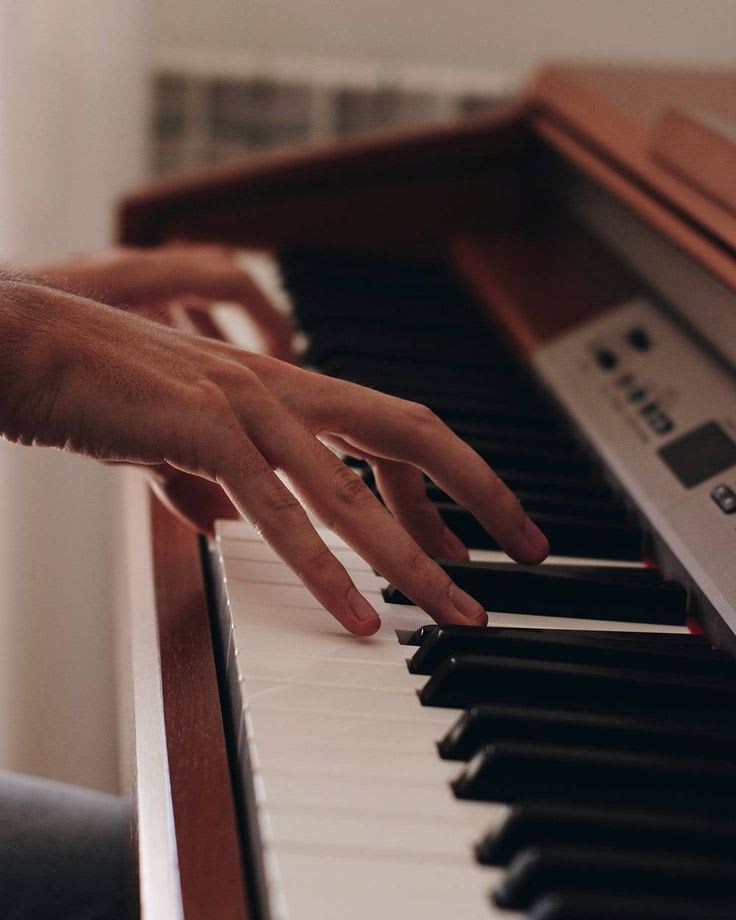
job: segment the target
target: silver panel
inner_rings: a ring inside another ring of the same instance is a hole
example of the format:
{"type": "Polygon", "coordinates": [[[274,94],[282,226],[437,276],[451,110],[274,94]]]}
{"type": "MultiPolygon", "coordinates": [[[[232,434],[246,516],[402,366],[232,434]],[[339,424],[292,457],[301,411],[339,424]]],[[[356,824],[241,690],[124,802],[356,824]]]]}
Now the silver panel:
{"type": "Polygon", "coordinates": [[[703,424],[714,421],[736,442],[736,380],[728,370],[695,342],[668,315],[643,298],[619,306],[565,334],[539,350],[534,361],[539,374],[649,525],[659,559],[665,570],[691,581],[693,603],[699,615],[708,617],[704,608],[710,606],[727,626],[731,634],[736,633],[736,514],[724,514],[709,494],[715,485],[725,483],[736,491],[736,465],[694,487],[686,489],[659,456],[658,449],[703,424]],[[653,403],[674,427],[664,434],[653,431],[642,408],[653,403]],[[629,343],[627,335],[633,327],[642,327],[652,340],[650,350],[640,352],[629,343]],[[614,368],[603,369],[596,358],[602,349],[610,351],[618,361],[614,368]],[[634,392],[638,387],[645,391],[644,397],[634,392]]]}

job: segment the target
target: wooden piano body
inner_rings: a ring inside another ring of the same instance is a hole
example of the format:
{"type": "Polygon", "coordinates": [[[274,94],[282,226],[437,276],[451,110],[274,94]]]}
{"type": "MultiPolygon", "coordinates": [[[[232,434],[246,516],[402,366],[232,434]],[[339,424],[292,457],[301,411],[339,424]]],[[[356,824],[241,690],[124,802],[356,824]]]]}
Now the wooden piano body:
{"type": "MultiPolygon", "coordinates": [[[[152,246],[174,239],[202,240],[279,250],[300,243],[323,249],[403,254],[449,260],[476,293],[479,303],[520,352],[529,358],[542,343],[620,299],[620,281],[594,245],[557,214],[554,193],[582,181],[616,201],[644,232],[666,242],[722,289],[736,292],[736,145],[720,125],[736,114],[736,74],[616,68],[552,66],[542,70],[525,95],[508,107],[461,122],[264,157],[158,184],[129,196],[121,205],[119,237],[122,243],[152,246]]],[[[124,483],[122,520],[126,583],[123,588],[125,657],[132,676],[130,707],[137,813],[141,903],[144,916],[158,918],[248,917],[248,886],[239,831],[239,804],[233,785],[198,538],[173,519],[134,477],[124,483]]],[[[724,355],[734,364],[736,318],[722,330],[724,355]]],[[[729,632],[714,619],[709,625],[716,635],[729,632]]]]}

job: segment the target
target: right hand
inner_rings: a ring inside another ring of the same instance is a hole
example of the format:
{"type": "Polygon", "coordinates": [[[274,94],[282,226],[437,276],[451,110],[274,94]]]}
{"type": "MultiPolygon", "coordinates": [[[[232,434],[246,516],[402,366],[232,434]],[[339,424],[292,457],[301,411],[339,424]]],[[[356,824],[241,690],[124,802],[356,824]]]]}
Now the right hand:
{"type": "Polygon", "coordinates": [[[220,486],[240,514],[247,518],[302,580],[318,601],[353,634],[367,636],[379,629],[378,615],[354,586],[347,571],[324,544],[295,495],[371,565],[440,623],[483,625],[488,620],[482,607],[454,584],[429,555],[464,555],[462,544],[448,531],[423,490],[424,473],[473,513],[511,556],[527,563],[541,562],[548,550],[547,542],[510,492],[482,459],[424,407],[298,368],[278,360],[170,329],[141,317],[31,283],[0,282],[0,385],[5,387],[0,412],[0,431],[15,442],[61,447],[96,459],[171,466],[220,486]],[[336,444],[371,463],[391,514],[324,443],[336,444]],[[291,491],[280,481],[276,471],[288,478],[291,491]]]}

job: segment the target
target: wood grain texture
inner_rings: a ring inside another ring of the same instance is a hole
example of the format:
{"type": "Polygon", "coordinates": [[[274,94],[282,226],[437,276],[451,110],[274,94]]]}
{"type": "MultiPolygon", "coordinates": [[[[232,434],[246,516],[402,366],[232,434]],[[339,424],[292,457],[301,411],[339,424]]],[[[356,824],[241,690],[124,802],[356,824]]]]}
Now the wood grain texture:
{"type": "Polygon", "coordinates": [[[246,898],[239,839],[222,720],[212,644],[199,552],[195,535],[168,512],[156,499],[150,501],[155,587],[162,688],[171,797],[184,920],[247,920],[246,898]]]}

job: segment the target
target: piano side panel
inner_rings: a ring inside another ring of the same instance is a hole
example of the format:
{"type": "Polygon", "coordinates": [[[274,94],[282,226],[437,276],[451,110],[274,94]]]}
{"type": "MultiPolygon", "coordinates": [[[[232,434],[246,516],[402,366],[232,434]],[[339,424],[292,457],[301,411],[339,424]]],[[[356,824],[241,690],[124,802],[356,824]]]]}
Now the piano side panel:
{"type": "Polygon", "coordinates": [[[151,496],[150,507],[161,676],[172,807],[185,920],[217,917],[246,918],[246,900],[236,816],[231,783],[199,547],[195,535],[168,512],[159,501],[151,496]]]}
{"type": "Polygon", "coordinates": [[[130,680],[128,738],[133,735],[135,753],[131,792],[136,802],[139,886],[142,917],[154,920],[208,920],[213,917],[248,919],[245,887],[202,570],[196,535],[176,520],[153,496],[138,471],[122,471],[119,586],[120,638],[128,643],[120,662],[127,665],[121,680],[130,680]]]}

